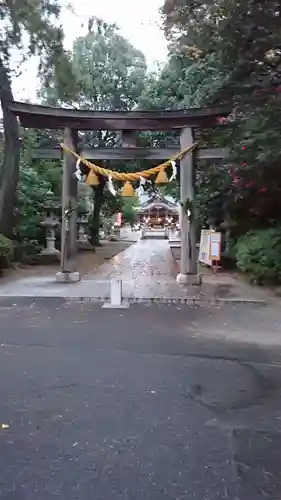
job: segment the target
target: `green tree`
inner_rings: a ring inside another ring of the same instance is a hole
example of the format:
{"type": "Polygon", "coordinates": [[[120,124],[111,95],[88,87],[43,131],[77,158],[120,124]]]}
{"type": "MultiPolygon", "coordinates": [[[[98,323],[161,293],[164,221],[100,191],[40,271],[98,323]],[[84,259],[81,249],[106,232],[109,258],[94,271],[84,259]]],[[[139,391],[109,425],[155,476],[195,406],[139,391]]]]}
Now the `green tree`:
{"type": "Polygon", "coordinates": [[[229,75],[227,85],[221,85],[226,92],[224,98],[232,98],[237,104],[243,96],[257,104],[265,98],[266,93],[271,94],[273,88],[277,83],[280,66],[280,18],[281,14],[278,2],[271,0],[265,2],[261,0],[242,0],[238,1],[232,0],[209,1],[197,0],[195,4],[192,0],[177,0],[173,1],[165,0],[163,10],[166,34],[173,47],[182,53],[191,54],[195,59],[202,58],[213,53],[217,59],[217,67],[229,75]]]}
{"type": "MultiPolygon", "coordinates": [[[[72,65],[79,91],[74,99],[61,99],[58,90],[57,81],[52,82],[41,90],[42,99],[49,105],[66,105],[78,109],[129,111],[135,108],[144,89],[146,81],[146,63],[143,54],[132,46],[125,38],[121,36],[116,25],[109,24],[97,18],[92,18],[89,23],[89,30],[86,36],[80,37],[74,42],[71,57],[72,65]]],[[[100,185],[94,187],[94,211],[91,220],[91,228],[92,242],[98,246],[99,240],[100,214],[104,203],[110,202],[112,196],[105,188],[105,179],[101,179],[100,185]]],[[[81,144],[93,147],[113,147],[120,144],[120,139],[116,133],[109,131],[94,131],[80,134],[81,144]]],[[[120,170],[133,171],[138,168],[137,162],[129,162],[125,165],[120,162],[115,162],[113,166],[106,162],[105,167],[120,170]]]]}
{"type": "Polygon", "coordinates": [[[4,0],[0,7],[0,15],[2,27],[0,37],[0,96],[3,115],[4,135],[4,148],[2,165],[0,167],[0,231],[8,235],[11,231],[17,183],[19,174],[20,140],[17,119],[9,110],[8,105],[13,98],[11,86],[11,68],[12,50],[21,50],[23,61],[34,55],[39,56],[39,75],[45,82],[49,82],[51,78],[56,81],[57,88],[64,92],[74,92],[75,88],[72,69],[63,46],[63,32],[61,27],[57,26],[57,21],[60,11],[60,6],[57,0],[15,0],[4,0]]]}
{"type": "Polygon", "coordinates": [[[43,178],[39,175],[37,169],[31,166],[22,165],[20,169],[17,206],[15,210],[15,225],[13,229],[13,233],[19,243],[27,239],[40,241],[42,244],[42,239],[44,232],[40,226],[44,216],[44,205],[47,193],[51,188],[50,184],[43,178]]]}
{"type": "MultiPolygon", "coordinates": [[[[278,3],[272,0],[266,2],[242,0],[238,2],[226,0],[212,2],[200,0],[195,2],[178,0],[172,2],[165,0],[163,10],[165,28],[172,52],[183,61],[190,60],[186,66],[184,86],[185,99],[178,95],[181,105],[195,106],[228,102],[233,104],[235,126],[228,122],[228,127],[223,134],[217,132],[212,134],[211,139],[215,145],[229,148],[231,155],[228,167],[217,169],[221,173],[218,177],[213,175],[213,166],[208,167],[200,178],[198,196],[202,201],[211,200],[211,212],[218,209],[219,205],[233,214],[243,231],[250,227],[271,224],[277,220],[280,209],[280,196],[281,174],[279,169],[281,144],[280,133],[281,113],[280,109],[281,89],[280,69],[281,53],[280,9],[278,3]]],[[[182,81],[182,70],[179,74],[179,89],[182,81]]]]}
{"type": "MultiPolygon", "coordinates": [[[[44,206],[48,191],[53,192],[57,204],[61,195],[61,167],[59,162],[43,160],[32,161],[32,155],[33,149],[37,146],[41,136],[41,131],[37,131],[25,129],[21,129],[20,132],[22,143],[20,159],[19,176],[17,188],[17,202],[14,208],[13,217],[13,226],[11,232],[11,237],[20,245],[20,257],[29,248],[23,248],[25,245],[30,248],[43,244],[45,233],[44,229],[40,225],[44,217],[44,206]]],[[[0,163],[2,159],[4,151],[4,138],[0,137],[0,163]]]]}
{"type": "Polygon", "coordinates": [[[134,198],[124,198],[122,206],[122,210],[123,218],[124,222],[128,223],[131,225],[135,222],[137,217],[136,210],[135,210],[139,203],[139,201],[137,197],[132,197],[134,198]]]}
{"type": "Polygon", "coordinates": [[[218,69],[217,58],[213,53],[204,58],[193,58],[188,55],[180,53],[174,49],[164,67],[158,75],[154,75],[154,78],[150,80],[150,84],[145,89],[140,100],[140,106],[144,109],[179,109],[195,107],[199,107],[211,103],[217,90],[221,88],[223,82],[226,77],[218,69]]]}
{"type": "MultiPolygon", "coordinates": [[[[220,88],[222,75],[218,71],[216,65],[216,59],[214,55],[207,56],[204,60],[181,54],[175,50],[171,54],[167,63],[163,69],[150,85],[146,88],[141,97],[140,104],[143,109],[163,109],[166,104],[166,109],[179,109],[196,107],[210,104],[210,100],[215,94],[216,90],[220,88]]],[[[197,200],[198,218],[202,223],[214,216],[214,209],[218,205],[217,201],[218,192],[225,184],[224,169],[217,165],[208,164],[197,163],[197,200]],[[220,178],[223,173],[223,179],[220,178]]],[[[167,194],[178,200],[180,196],[180,176],[178,175],[176,180],[166,185],[164,191],[167,194]]],[[[179,133],[163,133],[161,139],[158,134],[158,139],[162,146],[168,141],[179,146],[179,133]]],[[[207,145],[212,139],[214,146],[219,145],[217,137],[215,143],[213,135],[208,134],[207,145]]],[[[204,136],[196,138],[201,140],[201,144],[207,141],[204,136]]]]}
{"type": "MultiPolygon", "coordinates": [[[[49,161],[42,160],[35,162],[32,161],[32,152],[37,143],[37,132],[32,130],[27,130],[21,129],[21,135],[22,143],[17,191],[17,202],[14,209],[13,226],[11,235],[18,243],[22,243],[23,241],[28,239],[40,241],[42,243],[44,236],[44,230],[40,227],[40,223],[43,219],[44,215],[44,205],[48,191],[52,191],[55,195],[60,196],[61,189],[60,185],[61,169],[58,163],[49,161]]],[[[3,138],[0,142],[0,161],[3,154],[3,138]]]]}
{"type": "MultiPolygon", "coordinates": [[[[116,110],[132,110],[137,104],[146,82],[146,62],[143,54],[132,46],[120,33],[118,27],[114,24],[109,24],[98,18],[94,17],[89,22],[89,29],[86,35],[78,38],[74,41],[71,53],[71,60],[78,91],[74,99],[61,99],[62,92],[59,86],[61,82],[56,79],[52,81],[40,91],[40,95],[48,105],[69,105],[77,109],[105,110],[111,111],[116,110]]],[[[104,133],[94,134],[94,138],[100,141],[104,133]]],[[[108,139],[107,135],[103,140],[108,139]]]]}

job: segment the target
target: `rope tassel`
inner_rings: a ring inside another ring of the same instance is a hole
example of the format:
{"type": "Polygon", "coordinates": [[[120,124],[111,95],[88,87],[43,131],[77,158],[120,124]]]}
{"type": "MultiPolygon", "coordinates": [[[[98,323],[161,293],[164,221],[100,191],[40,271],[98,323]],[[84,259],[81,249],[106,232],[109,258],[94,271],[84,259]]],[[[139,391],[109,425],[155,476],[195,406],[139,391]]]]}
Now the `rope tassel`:
{"type": "Polygon", "coordinates": [[[126,181],[122,189],[121,194],[124,197],[132,197],[136,194],[135,193],[134,189],[130,181],[126,181]]]}
{"type": "Polygon", "coordinates": [[[165,184],[169,182],[169,180],[166,173],[165,168],[161,168],[156,178],[155,183],[158,184],[165,184]]]}
{"type": "Polygon", "coordinates": [[[172,174],[169,180],[169,182],[174,181],[172,180],[176,179],[177,175],[177,170],[176,163],[173,159],[171,162],[172,170],[172,174]]]}
{"type": "Polygon", "coordinates": [[[136,190],[136,192],[138,196],[142,196],[144,193],[144,188],[143,186],[148,183],[151,184],[151,181],[142,177],[141,175],[140,178],[140,182],[139,186],[136,190]]]}
{"type": "Polygon", "coordinates": [[[109,175],[108,180],[107,186],[110,193],[114,196],[116,196],[116,191],[113,184],[112,177],[113,176],[109,175]]]}
{"type": "Polygon", "coordinates": [[[90,186],[95,186],[99,185],[99,181],[98,177],[95,172],[91,169],[86,179],[86,184],[90,186]]]}
{"type": "Polygon", "coordinates": [[[79,158],[76,162],[76,168],[75,175],[77,179],[77,180],[81,182],[83,178],[83,174],[82,174],[80,166],[81,161],[79,158]]]}

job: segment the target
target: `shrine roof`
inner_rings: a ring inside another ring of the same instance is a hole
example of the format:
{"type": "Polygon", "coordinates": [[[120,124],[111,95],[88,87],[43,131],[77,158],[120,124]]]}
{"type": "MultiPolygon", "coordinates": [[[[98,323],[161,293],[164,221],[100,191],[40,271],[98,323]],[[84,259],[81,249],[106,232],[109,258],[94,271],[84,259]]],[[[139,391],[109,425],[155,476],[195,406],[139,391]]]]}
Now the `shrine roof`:
{"type": "Polygon", "coordinates": [[[156,194],[151,198],[147,200],[138,207],[138,212],[140,213],[144,213],[150,210],[157,209],[162,209],[172,211],[176,213],[178,213],[178,205],[175,203],[173,203],[168,200],[163,196],[159,194],[156,194]]]}
{"type": "Polygon", "coordinates": [[[44,106],[20,102],[11,101],[8,108],[18,117],[22,126],[27,128],[62,129],[67,127],[79,130],[119,130],[148,131],[157,130],[161,131],[179,129],[186,127],[202,128],[218,124],[218,117],[225,117],[229,115],[232,110],[230,106],[214,106],[198,108],[178,110],[144,111],[103,111],[77,110],[44,106]]]}

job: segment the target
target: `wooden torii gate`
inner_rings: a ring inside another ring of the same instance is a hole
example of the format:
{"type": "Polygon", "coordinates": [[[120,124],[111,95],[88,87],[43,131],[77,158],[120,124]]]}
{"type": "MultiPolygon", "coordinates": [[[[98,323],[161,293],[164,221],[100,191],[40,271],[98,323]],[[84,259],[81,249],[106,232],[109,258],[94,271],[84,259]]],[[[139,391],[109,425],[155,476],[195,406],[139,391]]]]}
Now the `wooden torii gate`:
{"type": "MultiPolygon", "coordinates": [[[[207,128],[216,125],[218,117],[225,117],[231,112],[231,108],[213,106],[209,107],[171,111],[135,111],[121,112],[72,110],[59,108],[55,108],[18,102],[11,102],[9,108],[19,119],[22,126],[26,128],[64,130],[64,144],[72,150],[78,152],[78,131],[93,130],[113,131],[120,132],[122,139],[122,147],[116,148],[86,148],[80,154],[89,160],[112,160],[147,159],[156,161],[167,160],[180,151],[178,147],[158,148],[140,148],[136,146],[136,133],[143,131],[167,131],[180,130],[180,147],[183,151],[193,144],[195,130],[207,128]]],[[[72,154],[61,151],[59,147],[51,149],[40,148],[34,151],[33,159],[63,159],[62,204],[62,232],[61,271],[57,276],[58,280],[66,282],[78,281],[80,276],[76,269],[75,255],[77,251],[76,244],[76,222],[77,180],[74,174],[76,166],[76,161],[72,154]],[[62,258],[66,255],[67,259],[62,258]]],[[[178,283],[193,284],[197,283],[196,219],[190,221],[186,210],[182,206],[181,211],[181,250],[180,273],[177,278],[178,283]]],[[[226,157],[226,151],[222,149],[199,149],[196,152],[185,156],[180,163],[180,192],[181,204],[185,203],[187,199],[193,202],[195,195],[195,179],[196,159],[220,159],[226,157]]]]}

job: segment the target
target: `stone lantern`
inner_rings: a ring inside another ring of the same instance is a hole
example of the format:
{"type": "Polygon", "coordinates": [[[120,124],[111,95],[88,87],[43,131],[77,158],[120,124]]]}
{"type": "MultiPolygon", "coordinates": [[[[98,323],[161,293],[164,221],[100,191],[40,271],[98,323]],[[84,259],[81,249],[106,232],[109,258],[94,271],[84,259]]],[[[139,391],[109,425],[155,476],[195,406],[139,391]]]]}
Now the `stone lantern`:
{"type": "Polygon", "coordinates": [[[225,218],[225,219],[220,225],[220,229],[221,229],[225,231],[225,252],[227,255],[230,251],[231,233],[232,229],[236,227],[237,223],[233,220],[231,218],[228,214],[225,218]]]}
{"type": "Polygon", "coordinates": [[[56,262],[60,260],[60,251],[55,247],[56,237],[55,231],[57,227],[60,223],[56,214],[56,208],[54,196],[53,192],[49,190],[46,196],[46,200],[44,205],[45,217],[41,224],[45,228],[46,234],[46,241],[45,248],[41,251],[40,255],[48,262],[56,262]]]}
{"type": "Polygon", "coordinates": [[[88,211],[85,203],[80,202],[77,207],[78,218],[77,221],[77,248],[80,250],[91,250],[93,249],[88,239],[86,228],[88,221],[87,215],[88,211]]]}

